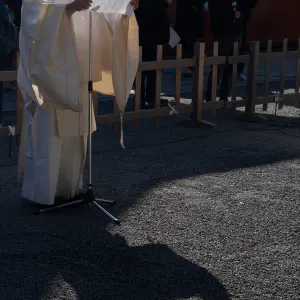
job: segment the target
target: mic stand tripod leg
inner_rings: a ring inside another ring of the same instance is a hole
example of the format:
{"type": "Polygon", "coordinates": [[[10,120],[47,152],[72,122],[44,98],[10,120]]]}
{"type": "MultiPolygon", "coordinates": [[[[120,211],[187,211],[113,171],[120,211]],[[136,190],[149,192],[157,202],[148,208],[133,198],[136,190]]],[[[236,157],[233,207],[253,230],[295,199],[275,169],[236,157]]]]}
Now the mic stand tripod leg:
{"type": "Polygon", "coordinates": [[[115,202],[114,201],[95,198],[93,190],[90,188],[81,195],[81,199],[72,201],[67,203],[43,209],[37,211],[36,214],[46,213],[49,212],[63,208],[69,207],[78,204],[93,204],[103,212],[112,220],[118,225],[120,225],[120,221],[111,214],[98,203],[98,202],[102,202],[110,204],[114,204],[115,202]]]}
{"type": "Polygon", "coordinates": [[[99,204],[98,205],[97,201],[93,201],[93,204],[103,212],[118,225],[120,225],[120,221],[107,211],[99,204]]]}
{"type": "Polygon", "coordinates": [[[114,204],[118,203],[116,201],[108,200],[99,198],[95,198],[95,201],[98,202],[103,203],[114,204]]]}
{"type": "Polygon", "coordinates": [[[39,210],[35,213],[38,214],[45,213],[49,212],[63,208],[69,207],[77,204],[81,204],[85,202],[84,201],[83,199],[79,199],[81,200],[77,200],[63,204],[51,207],[44,209],[39,210]]]}
{"type": "MultiPolygon", "coordinates": [[[[90,204],[92,203],[103,212],[112,220],[118,225],[120,225],[120,221],[111,214],[106,210],[99,204],[98,204],[93,191],[91,187],[91,186],[89,186],[90,188],[84,193],[83,197],[83,201],[86,203],[90,204]]],[[[105,202],[108,203],[114,203],[114,201],[106,200],[111,202],[105,202]]],[[[102,200],[101,198],[100,200],[102,200]]]]}

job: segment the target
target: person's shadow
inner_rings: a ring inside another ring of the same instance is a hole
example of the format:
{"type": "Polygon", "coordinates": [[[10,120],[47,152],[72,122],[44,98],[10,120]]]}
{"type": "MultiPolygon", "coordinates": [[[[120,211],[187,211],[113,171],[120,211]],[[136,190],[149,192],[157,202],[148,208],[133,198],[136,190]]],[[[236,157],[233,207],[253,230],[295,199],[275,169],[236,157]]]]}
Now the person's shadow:
{"type": "Polygon", "coordinates": [[[103,229],[105,221],[98,223],[99,211],[75,209],[69,209],[53,214],[43,215],[39,218],[28,218],[26,229],[22,228],[23,222],[15,224],[4,239],[6,245],[7,253],[2,267],[9,271],[4,282],[1,282],[3,299],[74,299],[79,300],[118,299],[122,300],[133,299],[149,300],[156,299],[188,299],[192,297],[207,300],[226,300],[230,298],[224,286],[211,274],[204,268],[199,266],[180,256],[167,246],[162,244],[156,244],[150,241],[148,245],[138,246],[129,246],[125,239],[118,235],[113,235],[103,229]],[[20,234],[14,242],[13,232],[20,234]],[[16,240],[21,244],[17,245],[16,240]]]}

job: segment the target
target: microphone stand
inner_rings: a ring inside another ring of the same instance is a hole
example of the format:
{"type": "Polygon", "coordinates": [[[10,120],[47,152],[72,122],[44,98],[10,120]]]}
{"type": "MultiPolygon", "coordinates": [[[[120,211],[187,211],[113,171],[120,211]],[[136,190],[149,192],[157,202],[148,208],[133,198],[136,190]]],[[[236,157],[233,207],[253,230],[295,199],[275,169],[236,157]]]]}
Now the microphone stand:
{"type": "Polygon", "coordinates": [[[87,189],[80,195],[79,200],[75,200],[67,203],[40,210],[36,213],[44,213],[63,208],[79,204],[93,204],[118,225],[120,225],[120,221],[112,215],[105,209],[99,204],[103,203],[112,204],[116,204],[116,201],[107,200],[99,198],[96,198],[93,190],[92,179],[92,107],[93,103],[92,96],[93,91],[92,70],[92,10],[89,13],[89,80],[88,84],[89,104],[89,109],[88,140],[88,152],[89,158],[88,160],[89,164],[89,168],[88,185],[87,189]]]}

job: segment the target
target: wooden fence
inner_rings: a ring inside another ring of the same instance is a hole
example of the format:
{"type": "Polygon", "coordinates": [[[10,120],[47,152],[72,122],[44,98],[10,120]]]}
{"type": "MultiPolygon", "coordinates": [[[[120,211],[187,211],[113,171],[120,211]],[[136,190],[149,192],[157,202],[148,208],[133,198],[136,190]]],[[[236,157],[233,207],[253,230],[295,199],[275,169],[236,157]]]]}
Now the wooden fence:
{"type": "MultiPolygon", "coordinates": [[[[176,49],[176,58],[169,60],[163,60],[163,47],[158,45],[157,52],[157,60],[150,62],[141,62],[142,53],[140,53],[140,61],[137,75],[136,76],[136,85],[134,110],[124,113],[124,120],[134,120],[136,128],[140,126],[140,120],[148,118],[154,118],[157,125],[161,117],[165,117],[170,115],[170,107],[161,106],[162,75],[163,69],[176,69],[176,82],[174,108],[179,114],[186,113],[191,113],[198,122],[206,124],[203,118],[203,111],[209,110],[214,117],[217,110],[224,108],[232,108],[245,107],[246,114],[251,115],[255,114],[255,109],[256,105],[263,105],[264,110],[267,110],[268,104],[274,102],[275,96],[269,94],[271,73],[270,68],[271,61],[276,60],[281,60],[280,87],[278,96],[282,99],[281,106],[285,103],[295,103],[300,100],[299,94],[300,80],[300,40],[299,38],[298,50],[288,51],[288,41],[284,39],[282,50],[278,52],[272,52],[272,41],[268,42],[266,51],[260,51],[260,46],[259,42],[254,42],[250,44],[250,50],[248,55],[239,55],[238,50],[238,43],[234,44],[232,56],[227,57],[218,55],[218,43],[213,44],[213,56],[206,56],[205,43],[200,43],[195,45],[195,54],[193,58],[187,59],[182,59],[182,46],[179,44],[176,49]],[[140,106],[141,102],[141,85],[142,71],[155,70],[157,75],[156,90],[156,100],[154,109],[141,110],[140,106]],[[218,65],[227,63],[233,65],[231,101],[223,101],[217,100],[217,81],[218,65]],[[193,68],[193,76],[192,101],[189,105],[180,103],[181,93],[181,76],[182,68],[193,68]],[[286,62],[289,59],[297,59],[295,93],[287,95],[284,94],[285,84],[286,62]],[[237,67],[238,63],[244,63],[248,65],[247,96],[241,100],[237,100],[237,67]],[[203,96],[204,86],[204,73],[205,65],[212,65],[213,78],[212,83],[212,101],[204,102],[203,96]],[[258,98],[256,93],[257,87],[258,66],[260,62],[265,62],[265,73],[264,96],[258,98]]],[[[96,115],[97,124],[116,124],[120,122],[120,117],[115,104],[114,107],[114,113],[105,115],[96,115]]],[[[21,127],[23,107],[23,102],[20,91],[17,89],[17,115],[16,134],[19,135],[21,127]]],[[[4,71],[0,73],[0,82],[16,81],[16,71],[4,71]]],[[[7,135],[9,132],[8,128],[0,127],[0,136],[7,135]]],[[[97,106],[97,94],[93,105],[97,106]]]]}

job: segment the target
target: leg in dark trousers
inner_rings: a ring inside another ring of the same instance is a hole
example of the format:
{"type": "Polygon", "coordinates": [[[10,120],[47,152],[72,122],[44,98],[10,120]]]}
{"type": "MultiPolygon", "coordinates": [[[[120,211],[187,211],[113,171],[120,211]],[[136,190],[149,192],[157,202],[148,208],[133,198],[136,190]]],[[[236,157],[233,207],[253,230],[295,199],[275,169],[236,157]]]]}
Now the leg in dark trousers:
{"type": "MultiPolygon", "coordinates": [[[[155,103],[156,80],[156,71],[145,71],[143,72],[142,73],[142,81],[141,94],[142,92],[141,100],[141,104],[142,108],[149,108],[154,107],[155,103]]],[[[149,61],[156,61],[157,45],[155,44],[150,44],[152,45],[147,45],[143,46],[142,56],[142,60],[146,62],[149,61]]]]}
{"type": "Polygon", "coordinates": [[[194,46],[196,38],[195,40],[186,40],[182,42],[183,56],[185,58],[192,58],[194,54],[194,46]]]}
{"type": "MultiPolygon", "coordinates": [[[[217,87],[219,84],[221,79],[220,92],[220,97],[223,98],[228,98],[230,94],[230,87],[232,72],[232,65],[226,64],[224,65],[220,65],[218,66],[218,70],[217,87]]],[[[219,42],[219,56],[227,56],[231,55],[232,51],[233,43],[234,40],[233,37],[226,37],[222,36],[224,37],[215,37],[215,40],[219,42]]],[[[212,91],[212,67],[211,70],[209,74],[206,95],[206,101],[211,101],[212,91]]]]}
{"type": "MultiPolygon", "coordinates": [[[[247,26],[248,24],[247,19],[244,19],[243,21],[242,28],[242,32],[240,34],[241,38],[240,53],[241,54],[245,54],[247,51],[247,26]]],[[[243,73],[245,65],[244,63],[239,63],[237,67],[237,71],[239,75],[240,74],[243,73]]]]}

